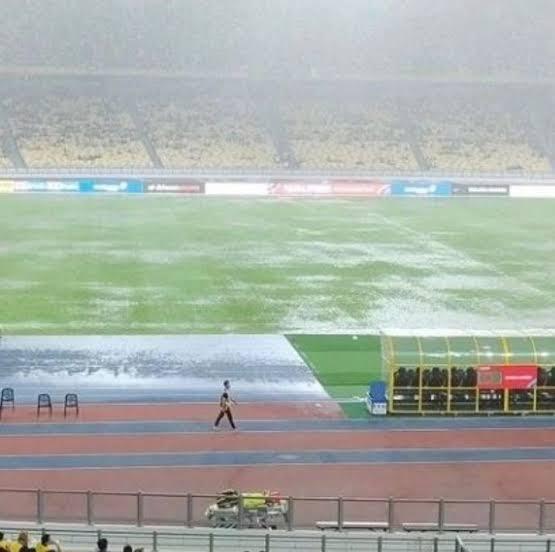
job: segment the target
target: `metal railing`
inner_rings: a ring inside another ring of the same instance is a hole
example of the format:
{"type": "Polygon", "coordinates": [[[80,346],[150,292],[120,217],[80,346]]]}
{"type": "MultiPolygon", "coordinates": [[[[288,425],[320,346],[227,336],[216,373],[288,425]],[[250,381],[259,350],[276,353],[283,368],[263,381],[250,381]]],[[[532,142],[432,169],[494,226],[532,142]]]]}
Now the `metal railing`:
{"type": "MultiPolygon", "coordinates": [[[[371,498],[333,497],[289,497],[283,497],[288,506],[282,529],[315,529],[318,522],[324,521],[339,531],[346,529],[353,523],[374,524],[389,532],[417,530],[413,527],[440,533],[447,533],[462,525],[462,530],[487,532],[491,534],[501,532],[515,532],[541,535],[555,531],[555,501],[539,500],[487,500],[371,498]]],[[[0,517],[4,522],[21,521],[37,523],[78,523],[90,525],[106,523],[132,525],[138,527],[150,525],[177,526],[192,528],[211,526],[205,514],[207,507],[215,502],[219,495],[166,493],[75,491],[30,489],[0,489],[0,517]]],[[[239,503],[237,528],[242,529],[250,527],[241,499],[239,503]]]]}
{"type": "Polygon", "coordinates": [[[538,173],[525,171],[485,172],[468,170],[464,171],[432,170],[422,171],[407,170],[329,169],[323,170],[268,168],[243,169],[229,168],[180,169],[172,168],[132,168],[128,167],[112,168],[91,167],[87,168],[78,167],[44,168],[10,168],[0,168],[0,178],[40,178],[44,177],[69,178],[95,177],[100,178],[149,178],[166,179],[179,178],[252,179],[260,181],[260,178],[292,179],[301,178],[322,180],[333,177],[340,178],[360,178],[364,179],[385,178],[415,178],[425,180],[429,179],[448,178],[463,182],[467,181],[488,183],[503,182],[507,183],[532,184],[539,182],[543,184],[555,184],[555,172],[538,173]]]}
{"type": "MultiPolygon", "coordinates": [[[[552,552],[553,541],[545,537],[533,537],[481,536],[461,539],[458,535],[381,535],[342,533],[265,532],[209,531],[184,529],[180,530],[138,530],[49,527],[49,532],[62,543],[63,549],[73,552],[88,552],[94,549],[98,538],[108,539],[110,549],[118,549],[127,544],[154,552],[236,552],[240,551],[255,552],[290,552],[294,550],[305,552],[524,552],[552,552]]],[[[31,541],[38,541],[45,530],[39,527],[28,531],[31,541]]],[[[22,527],[1,527],[7,537],[15,538],[22,527]]]]}

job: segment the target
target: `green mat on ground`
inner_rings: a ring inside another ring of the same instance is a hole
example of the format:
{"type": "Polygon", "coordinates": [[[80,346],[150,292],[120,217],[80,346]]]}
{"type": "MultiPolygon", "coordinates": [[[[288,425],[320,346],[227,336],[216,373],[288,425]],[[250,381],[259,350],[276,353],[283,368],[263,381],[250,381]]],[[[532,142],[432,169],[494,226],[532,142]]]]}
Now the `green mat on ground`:
{"type": "Polygon", "coordinates": [[[380,340],[379,336],[357,335],[288,335],[287,337],[292,345],[313,371],[317,378],[332,398],[338,399],[346,415],[353,418],[365,417],[368,415],[363,402],[357,402],[356,398],[364,398],[368,390],[368,386],[371,381],[382,379],[381,368],[381,353],[380,340]]]}

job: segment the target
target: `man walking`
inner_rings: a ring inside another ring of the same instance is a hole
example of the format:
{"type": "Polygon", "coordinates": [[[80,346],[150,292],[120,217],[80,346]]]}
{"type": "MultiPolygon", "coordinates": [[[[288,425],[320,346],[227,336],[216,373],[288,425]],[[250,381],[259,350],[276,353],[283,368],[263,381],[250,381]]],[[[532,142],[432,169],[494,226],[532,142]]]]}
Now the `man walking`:
{"type": "Polygon", "coordinates": [[[220,422],[224,416],[227,416],[229,422],[233,430],[237,430],[236,429],[231,409],[231,404],[238,404],[230,397],[230,384],[229,380],[224,380],[224,390],[220,398],[220,411],[218,415],[214,424],[214,430],[217,430],[220,422]]]}

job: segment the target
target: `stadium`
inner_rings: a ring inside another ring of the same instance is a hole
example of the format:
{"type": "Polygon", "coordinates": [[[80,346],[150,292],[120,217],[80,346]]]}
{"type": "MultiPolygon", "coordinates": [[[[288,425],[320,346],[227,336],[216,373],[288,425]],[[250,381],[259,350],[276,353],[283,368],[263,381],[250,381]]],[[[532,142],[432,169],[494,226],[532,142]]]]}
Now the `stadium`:
{"type": "Polygon", "coordinates": [[[555,34],[555,4],[546,0],[451,0],[254,1],[130,0],[4,0],[0,5],[0,475],[0,552],[99,551],[205,552],[348,551],[405,552],[550,551],[555,530],[555,278],[555,34]]]}

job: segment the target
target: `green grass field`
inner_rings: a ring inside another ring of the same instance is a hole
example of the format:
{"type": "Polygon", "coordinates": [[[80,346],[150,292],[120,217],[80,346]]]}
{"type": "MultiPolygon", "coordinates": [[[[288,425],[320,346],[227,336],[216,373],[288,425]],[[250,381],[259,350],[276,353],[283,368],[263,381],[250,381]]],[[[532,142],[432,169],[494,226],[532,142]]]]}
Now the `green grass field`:
{"type": "Polygon", "coordinates": [[[367,417],[368,413],[365,404],[353,399],[358,398],[363,399],[366,395],[370,381],[383,379],[380,340],[379,336],[333,335],[313,335],[305,334],[287,336],[290,342],[313,371],[315,375],[331,397],[339,400],[342,407],[346,414],[354,418],[367,417]]]}
{"type": "Polygon", "coordinates": [[[474,329],[545,328],[555,326],[555,201],[502,199],[400,200],[271,200],[156,197],[1,196],[0,204],[0,323],[7,334],[167,333],[262,333],[367,331],[374,328],[451,328],[474,329]]]}

